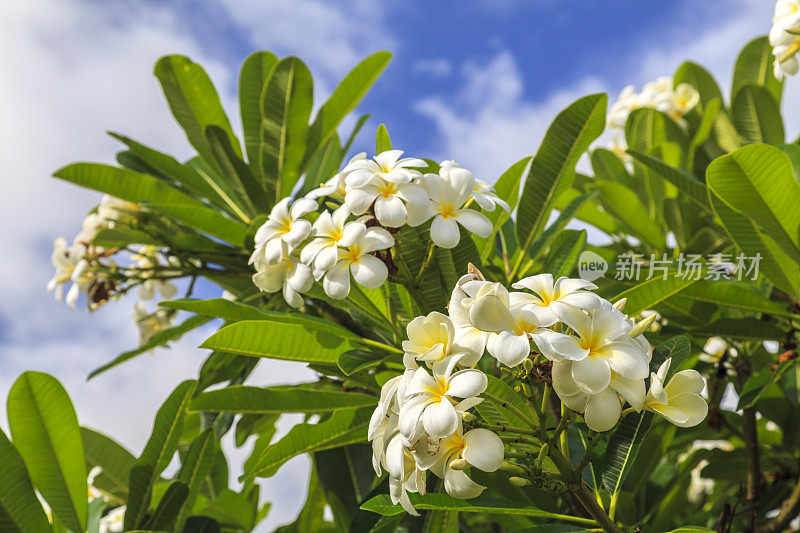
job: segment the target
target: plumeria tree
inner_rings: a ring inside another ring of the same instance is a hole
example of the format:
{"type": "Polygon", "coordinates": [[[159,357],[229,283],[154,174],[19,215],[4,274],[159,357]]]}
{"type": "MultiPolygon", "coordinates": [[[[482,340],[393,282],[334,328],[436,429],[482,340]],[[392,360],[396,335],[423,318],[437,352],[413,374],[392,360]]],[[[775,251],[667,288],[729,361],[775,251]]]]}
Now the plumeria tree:
{"type": "Polygon", "coordinates": [[[800,147],[787,139],[780,112],[784,76],[796,73],[800,16],[798,1],[779,0],[771,33],[748,42],[737,59],[729,98],[701,66],[687,61],[671,76],[624,90],[609,108],[605,94],[584,96],[557,114],[535,154],[511,165],[501,176],[476,176],[453,160],[438,162],[396,149],[384,124],[377,128],[374,152],[351,155],[351,144],[369,116],[361,116],[344,140],[341,125],[391,60],[381,51],[358,63],[313,114],[313,81],[302,60],[257,51],[244,61],[239,80],[241,127],[234,130],[205,71],[184,56],[166,56],[154,68],[171,110],[197,155],[184,162],[122,135],[117,165],[74,163],[55,172],[56,177],[106,194],[73,241],[55,240],[51,291],[75,308],[82,298],[93,311],[133,290],[140,345],[90,373],[91,379],[202,326],[208,334],[196,379],[180,383],[156,413],[148,442],[138,457],[105,434],[80,425],[66,390],[50,375],[26,371],[14,384],[7,399],[10,438],[0,431],[0,531],[251,531],[270,512],[258,489],[292,457],[307,453],[312,464],[306,500],[296,520],[279,531],[552,531],[780,531],[798,527],[800,508],[800,368],[797,349],[800,303],[800,147]],[[316,372],[315,381],[266,387],[249,378],[256,366],[272,359],[294,361],[316,372]],[[223,436],[230,434],[236,447],[253,444],[240,478],[231,483],[223,436]],[[276,420],[283,413],[302,413],[304,420],[276,439],[276,420]]]}

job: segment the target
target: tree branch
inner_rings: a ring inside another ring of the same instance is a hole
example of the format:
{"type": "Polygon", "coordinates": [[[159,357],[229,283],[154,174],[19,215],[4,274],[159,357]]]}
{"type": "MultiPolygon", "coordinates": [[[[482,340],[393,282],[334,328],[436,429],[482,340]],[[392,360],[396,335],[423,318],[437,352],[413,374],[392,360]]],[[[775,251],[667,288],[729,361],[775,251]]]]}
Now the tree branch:
{"type": "Polygon", "coordinates": [[[793,490],[788,498],[783,502],[779,514],[769,522],[762,527],[755,530],[759,533],[778,533],[788,526],[790,522],[800,514],[800,480],[798,480],[793,490]]]}

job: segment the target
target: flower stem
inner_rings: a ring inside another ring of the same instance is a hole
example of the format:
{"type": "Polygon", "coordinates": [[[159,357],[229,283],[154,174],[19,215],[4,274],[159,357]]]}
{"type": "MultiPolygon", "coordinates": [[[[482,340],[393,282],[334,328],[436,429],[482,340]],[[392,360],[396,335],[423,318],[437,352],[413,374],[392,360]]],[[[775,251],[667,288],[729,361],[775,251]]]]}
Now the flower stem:
{"type": "Polygon", "coordinates": [[[421,277],[423,273],[428,267],[432,259],[435,248],[435,244],[431,241],[428,249],[426,257],[423,263],[420,268],[418,273],[416,277],[417,279],[421,277]]]}

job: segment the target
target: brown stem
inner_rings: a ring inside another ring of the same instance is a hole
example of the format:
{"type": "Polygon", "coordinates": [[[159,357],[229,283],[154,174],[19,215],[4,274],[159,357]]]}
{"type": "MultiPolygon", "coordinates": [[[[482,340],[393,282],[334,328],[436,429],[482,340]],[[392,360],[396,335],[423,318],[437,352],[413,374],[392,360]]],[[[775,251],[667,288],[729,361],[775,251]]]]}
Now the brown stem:
{"type": "Polygon", "coordinates": [[[784,530],[794,518],[796,518],[800,512],[800,479],[798,481],[788,498],[783,502],[779,514],[761,528],[757,529],[757,533],[777,533],[784,530]]]}
{"type": "Polygon", "coordinates": [[[746,492],[747,508],[746,520],[747,526],[747,531],[752,532],[756,530],[756,525],[758,517],[758,506],[761,476],[759,458],[759,448],[755,414],[756,414],[755,408],[748,408],[743,410],[743,424],[742,428],[745,439],[745,450],[747,465],[746,492]]]}

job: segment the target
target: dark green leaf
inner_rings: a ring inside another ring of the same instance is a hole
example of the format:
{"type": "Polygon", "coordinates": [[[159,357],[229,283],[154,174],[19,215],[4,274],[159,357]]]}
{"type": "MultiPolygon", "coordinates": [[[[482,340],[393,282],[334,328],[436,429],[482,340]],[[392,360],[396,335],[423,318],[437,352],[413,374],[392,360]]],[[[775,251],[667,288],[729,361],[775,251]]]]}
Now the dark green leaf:
{"type": "Polygon", "coordinates": [[[193,400],[190,407],[192,411],[251,413],[279,413],[290,412],[311,413],[329,411],[345,408],[376,406],[377,402],[375,397],[355,392],[337,392],[318,390],[307,390],[281,386],[265,388],[246,386],[233,386],[203,393],[193,400]]]}
{"type": "Polygon", "coordinates": [[[83,426],[81,432],[86,463],[88,469],[99,467],[103,470],[95,477],[93,485],[108,497],[115,499],[115,503],[122,505],[126,502],[128,491],[128,481],[131,469],[135,461],[135,457],[126,449],[108,436],[83,426]]]}
{"type": "Polygon", "coordinates": [[[257,51],[249,55],[243,63],[239,78],[239,104],[244,137],[244,144],[248,162],[254,176],[258,176],[260,183],[264,183],[261,173],[259,158],[260,134],[262,120],[261,109],[261,97],[265,86],[278,60],[276,55],[268,51],[257,51]]]}
{"type": "Polygon", "coordinates": [[[31,533],[45,532],[50,530],[50,525],[42,507],[38,500],[29,476],[21,456],[8,439],[4,432],[0,428],[0,531],[31,533]]]}
{"type": "Polygon", "coordinates": [[[734,124],[745,143],[757,143],[778,145],[784,142],[784,129],[778,104],[767,89],[751,84],[743,84],[736,92],[732,102],[732,112],[734,124]]]}
{"type": "Polygon", "coordinates": [[[749,42],[741,51],[736,61],[733,75],[732,96],[736,94],[740,87],[746,83],[752,83],[768,90],[776,102],[780,103],[783,83],[774,77],[773,70],[774,57],[772,53],[772,48],[766,36],[760,36],[749,42]]]}

